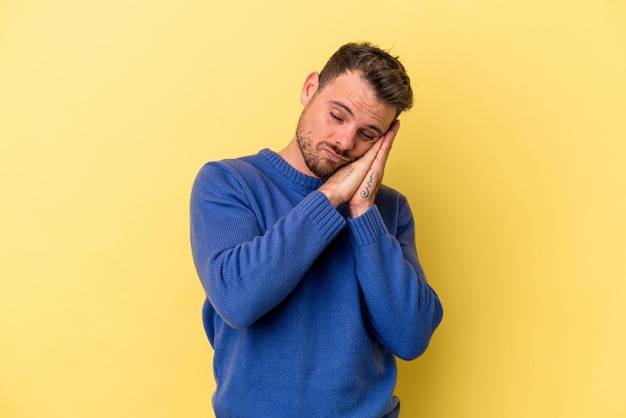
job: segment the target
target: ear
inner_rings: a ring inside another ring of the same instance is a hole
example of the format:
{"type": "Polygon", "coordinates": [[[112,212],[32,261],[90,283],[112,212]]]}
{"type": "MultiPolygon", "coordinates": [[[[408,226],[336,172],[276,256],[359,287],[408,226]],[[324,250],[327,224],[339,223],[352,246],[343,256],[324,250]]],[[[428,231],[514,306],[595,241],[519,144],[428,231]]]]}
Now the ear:
{"type": "Polygon", "coordinates": [[[313,72],[308,75],[303,86],[301,94],[301,104],[306,105],[313,96],[314,96],[318,89],[319,83],[319,72],[313,72]]]}

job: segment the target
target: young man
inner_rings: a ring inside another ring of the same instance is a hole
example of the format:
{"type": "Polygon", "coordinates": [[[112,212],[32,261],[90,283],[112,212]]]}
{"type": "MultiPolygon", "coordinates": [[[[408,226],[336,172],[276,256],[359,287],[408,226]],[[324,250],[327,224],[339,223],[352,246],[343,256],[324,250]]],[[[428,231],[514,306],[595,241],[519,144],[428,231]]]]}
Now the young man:
{"type": "Polygon", "coordinates": [[[201,169],[194,184],[191,201],[191,240],[195,264],[207,296],[203,311],[204,328],[214,351],[214,370],[217,387],[212,403],[217,417],[398,417],[400,401],[393,395],[397,374],[395,358],[413,359],[423,353],[442,317],[442,309],[436,293],[427,284],[415,250],[413,217],[405,196],[381,184],[385,162],[400,126],[396,116],[413,105],[409,78],[400,62],[386,52],[368,44],[346,44],[337,51],[319,74],[315,72],[307,77],[300,96],[304,107],[293,139],[279,154],[266,149],[253,156],[210,163],[201,169]]]}

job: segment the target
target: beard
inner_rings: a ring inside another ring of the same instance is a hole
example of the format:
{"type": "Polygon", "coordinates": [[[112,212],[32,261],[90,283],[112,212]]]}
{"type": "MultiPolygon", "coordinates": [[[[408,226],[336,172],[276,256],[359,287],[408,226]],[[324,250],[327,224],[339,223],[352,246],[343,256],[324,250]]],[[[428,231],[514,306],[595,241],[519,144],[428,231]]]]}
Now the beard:
{"type": "Polygon", "coordinates": [[[309,170],[317,177],[321,179],[326,180],[332,176],[335,172],[344,165],[330,159],[324,156],[324,148],[329,149],[341,157],[348,158],[347,153],[336,146],[326,142],[320,142],[315,145],[312,137],[313,135],[309,128],[305,108],[299,119],[296,135],[296,141],[302,155],[305,163],[309,170]]]}

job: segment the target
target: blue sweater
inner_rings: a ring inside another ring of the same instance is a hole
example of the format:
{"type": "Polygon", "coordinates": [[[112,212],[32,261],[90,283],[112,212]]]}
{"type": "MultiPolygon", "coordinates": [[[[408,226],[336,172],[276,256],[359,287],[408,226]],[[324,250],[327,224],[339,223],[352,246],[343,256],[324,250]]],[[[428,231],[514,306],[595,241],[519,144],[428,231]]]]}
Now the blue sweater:
{"type": "Polygon", "coordinates": [[[406,198],[390,188],[381,185],[374,207],[360,217],[351,219],[344,205],[335,209],[318,189],[323,181],[298,172],[271,150],[263,150],[257,155],[207,164],[200,170],[193,187],[191,201],[191,241],[195,264],[207,297],[203,311],[204,328],[214,351],[214,371],[217,388],[212,400],[217,417],[382,417],[398,408],[393,394],[397,375],[395,357],[414,359],[425,350],[442,317],[442,309],[437,296],[427,283],[417,257],[414,241],[414,222],[406,198]]]}

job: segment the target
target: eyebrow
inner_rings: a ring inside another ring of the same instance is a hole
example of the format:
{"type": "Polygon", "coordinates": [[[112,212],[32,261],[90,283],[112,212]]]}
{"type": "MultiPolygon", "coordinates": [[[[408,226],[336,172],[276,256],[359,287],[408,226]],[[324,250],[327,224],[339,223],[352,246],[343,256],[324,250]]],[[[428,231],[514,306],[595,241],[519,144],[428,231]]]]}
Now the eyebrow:
{"type": "MultiPolygon", "coordinates": [[[[354,113],[353,112],[348,106],[343,103],[337,101],[331,100],[331,103],[345,110],[350,116],[354,117],[354,113]]],[[[381,137],[384,133],[380,128],[375,125],[368,125],[365,127],[373,130],[377,132],[381,137]]]]}

